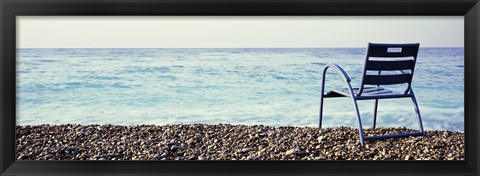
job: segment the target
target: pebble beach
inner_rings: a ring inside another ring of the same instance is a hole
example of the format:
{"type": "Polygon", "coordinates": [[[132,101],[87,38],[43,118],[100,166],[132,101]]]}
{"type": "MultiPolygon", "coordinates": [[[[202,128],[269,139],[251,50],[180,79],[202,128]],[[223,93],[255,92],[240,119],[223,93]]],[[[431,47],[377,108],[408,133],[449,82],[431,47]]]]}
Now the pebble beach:
{"type": "MultiPolygon", "coordinates": [[[[16,127],[16,159],[21,160],[464,160],[464,133],[449,131],[426,131],[426,135],[370,141],[366,141],[365,146],[360,146],[358,134],[358,129],[348,127],[326,128],[320,129],[312,127],[273,126],[253,125],[255,126],[222,124],[209,125],[205,124],[147,125],[128,126],[114,125],[84,125],[67,124],[63,125],[28,125],[16,127]]],[[[415,130],[403,128],[378,128],[363,130],[367,136],[373,135],[412,132],[415,130]]]]}

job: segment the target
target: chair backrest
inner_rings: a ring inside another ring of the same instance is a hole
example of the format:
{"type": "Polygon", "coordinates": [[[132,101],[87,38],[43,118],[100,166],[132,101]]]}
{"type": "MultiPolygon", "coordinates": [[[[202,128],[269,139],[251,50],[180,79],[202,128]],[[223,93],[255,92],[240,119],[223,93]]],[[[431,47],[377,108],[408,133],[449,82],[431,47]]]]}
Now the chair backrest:
{"type": "Polygon", "coordinates": [[[416,61],[419,48],[419,43],[403,44],[389,44],[373,43],[369,43],[366,54],[365,62],[362,79],[359,92],[357,94],[359,97],[363,91],[364,85],[382,85],[403,84],[407,84],[404,94],[408,93],[410,89],[414,71],[416,61]],[[381,72],[383,71],[397,71],[397,74],[388,74],[382,75],[381,72]],[[369,71],[378,71],[374,74],[369,74],[368,75],[369,71]],[[403,72],[406,70],[408,72],[403,72]]]}

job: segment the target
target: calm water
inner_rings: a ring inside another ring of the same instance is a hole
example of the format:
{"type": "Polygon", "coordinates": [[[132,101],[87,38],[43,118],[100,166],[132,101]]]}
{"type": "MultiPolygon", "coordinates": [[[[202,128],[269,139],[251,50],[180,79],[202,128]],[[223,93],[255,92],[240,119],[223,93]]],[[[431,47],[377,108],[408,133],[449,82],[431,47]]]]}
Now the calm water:
{"type": "MultiPolygon", "coordinates": [[[[336,63],[342,66],[352,78],[352,86],[358,87],[364,62],[364,48],[341,48],[329,49],[325,48],[305,49],[298,49],[17,49],[17,125],[38,124],[62,124],[69,123],[92,124],[116,124],[131,125],[142,124],[205,123],[212,124],[223,123],[252,125],[257,124],[280,126],[318,126],[319,89],[322,69],[326,63],[336,63]]],[[[421,48],[412,85],[417,97],[426,130],[464,130],[464,48],[421,48]]],[[[417,124],[410,98],[398,100],[380,100],[377,126],[384,126],[416,128],[417,124]]],[[[350,99],[346,98],[326,99],[324,124],[328,127],[343,126],[356,127],[357,122],[350,99]]],[[[373,101],[359,101],[363,121],[366,128],[371,126],[372,120],[373,101]]],[[[340,78],[332,70],[327,79],[327,89],[346,87],[340,78]]]]}

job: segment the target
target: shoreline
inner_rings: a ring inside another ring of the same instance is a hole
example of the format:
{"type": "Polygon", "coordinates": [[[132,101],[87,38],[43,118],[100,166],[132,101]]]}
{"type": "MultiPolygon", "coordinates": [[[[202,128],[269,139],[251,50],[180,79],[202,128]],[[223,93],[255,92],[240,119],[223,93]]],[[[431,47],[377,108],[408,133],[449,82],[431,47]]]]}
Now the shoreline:
{"type": "MultiPolygon", "coordinates": [[[[16,126],[16,159],[21,160],[464,160],[465,156],[464,132],[427,130],[425,136],[416,136],[379,140],[367,140],[364,147],[359,146],[358,129],[347,127],[324,128],[281,126],[214,124],[133,125],[79,125],[75,124],[55,125],[34,125],[16,126]]],[[[372,135],[412,132],[415,130],[403,128],[378,128],[364,130],[365,136],[372,135]]]]}

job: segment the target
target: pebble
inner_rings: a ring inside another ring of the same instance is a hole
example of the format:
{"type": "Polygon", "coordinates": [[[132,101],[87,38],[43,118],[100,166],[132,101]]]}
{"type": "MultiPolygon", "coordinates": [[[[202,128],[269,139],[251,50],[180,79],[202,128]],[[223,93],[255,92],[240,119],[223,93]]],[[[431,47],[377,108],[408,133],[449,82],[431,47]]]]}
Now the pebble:
{"type": "Polygon", "coordinates": [[[174,151],[180,149],[181,149],[181,147],[176,145],[174,145],[169,149],[174,151]]]}
{"type": "Polygon", "coordinates": [[[249,152],[253,150],[252,148],[244,148],[240,150],[241,153],[245,153],[249,152]]]}
{"type": "Polygon", "coordinates": [[[299,154],[300,152],[300,150],[298,149],[291,149],[287,151],[286,150],[285,155],[289,156],[295,154],[299,154]]]}
{"type": "Polygon", "coordinates": [[[194,139],[190,139],[185,143],[190,144],[194,144],[195,142],[195,140],[194,139]]]}
{"type": "Polygon", "coordinates": [[[317,140],[320,144],[324,139],[324,136],[319,136],[317,139],[317,140]]]}
{"type": "Polygon", "coordinates": [[[190,155],[192,156],[188,157],[188,160],[195,160],[193,159],[198,158],[194,155],[190,155]]]}

